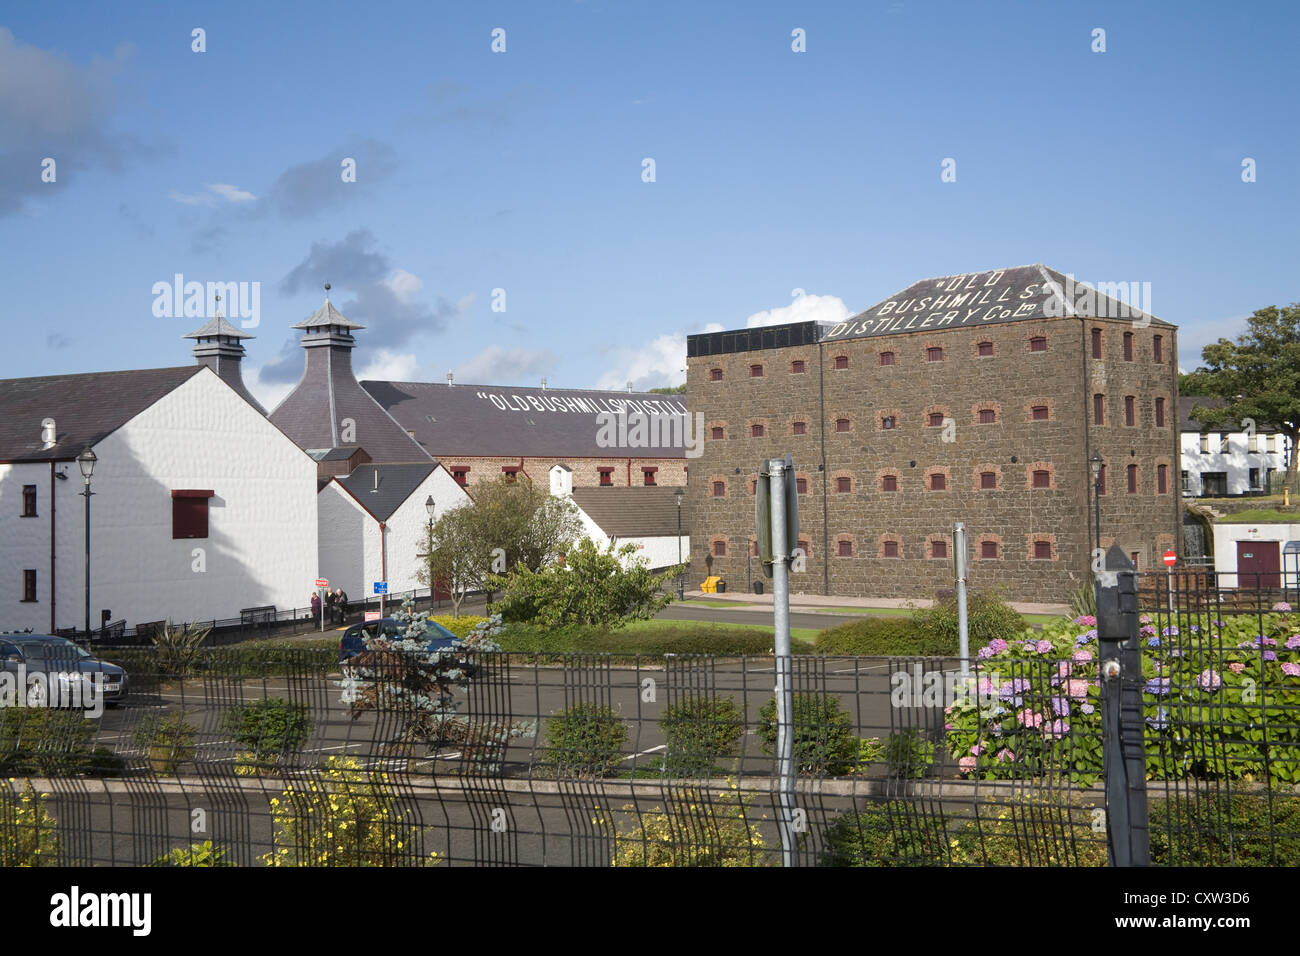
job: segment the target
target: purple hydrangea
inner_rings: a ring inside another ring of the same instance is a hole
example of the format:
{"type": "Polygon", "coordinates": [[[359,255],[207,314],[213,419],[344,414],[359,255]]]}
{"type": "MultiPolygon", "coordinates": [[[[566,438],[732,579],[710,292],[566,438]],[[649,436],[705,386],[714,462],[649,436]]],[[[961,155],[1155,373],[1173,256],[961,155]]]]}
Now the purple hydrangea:
{"type": "Polygon", "coordinates": [[[1274,661],[1278,660],[1276,652],[1269,650],[1264,651],[1262,656],[1265,661],[1274,661]]]}
{"type": "Polygon", "coordinates": [[[1206,669],[1200,673],[1197,679],[1197,684],[1205,690],[1216,691],[1222,686],[1222,679],[1218,673],[1211,669],[1206,669]]]}
{"type": "Polygon", "coordinates": [[[1038,641],[1035,646],[1036,651],[1040,654],[1050,653],[1054,648],[1052,642],[1049,640],[1044,639],[1038,641]]]}
{"type": "Polygon", "coordinates": [[[1162,631],[1162,636],[1178,636],[1180,632],[1178,626],[1170,625],[1162,631]]]}
{"type": "Polygon", "coordinates": [[[1082,703],[1080,706],[1080,711],[1086,715],[1089,715],[1093,713],[1095,709],[1094,705],[1087,703],[1082,703]]]}
{"type": "Polygon", "coordinates": [[[1063,719],[1057,719],[1049,724],[1045,724],[1043,728],[1044,733],[1058,739],[1062,737],[1070,732],[1070,725],[1063,719]]]}
{"type": "Polygon", "coordinates": [[[1070,715],[1070,702],[1067,698],[1058,696],[1052,698],[1051,705],[1056,715],[1060,717],[1065,717],[1070,715]]]}
{"type": "Polygon", "coordinates": [[[1007,748],[1003,748],[997,752],[995,759],[1000,762],[1013,762],[1016,760],[1016,756],[1014,752],[1007,748]]]}
{"type": "Polygon", "coordinates": [[[1095,627],[1097,622],[1095,616],[1091,615],[1081,615],[1074,618],[1072,622],[1077,625],[1088,627],[1095,627]]]}
{"type": "Polygon", "coordinates": [[[1168,711],[1163,707],[1158,707],[1154,717],[1149,716],[1145,718],[1147,724],[1151,726],[1154,730],[1160,731],[1168,728],[1168,711]]]}
{"type": "Polygon", "coordinates": [[[1160,647],[1161,643],[1161,639],[1158,636],[1148,637],[1147,642],[1147,647],[1156,648],[1160,647]]]}
{"type": "Polygon", "coordinates": [[[1077,636],[1075,640],[1075,644],[1077,647],[1097,639],[1098,631],[1094,628],[1077,636]]]}
{"type": "Polygon", "coordinates": [[[1169,694],[1171,687],[1171,682],[1169,678],[1165,677],[1154,677],[1146,682],[1144,689],[1145,692],[1156,696],[1163,696],[1169,694]]]}
{"type": "Polygon", "coordinates": [[[1292,634],[1287,640],[1284,646],[1288,649],[1300,649],[1300,634],[1292,634]]]}
{"type": "Polygon", "coordinates": [[[1300,663],[1288,663],[1290,662],[1281,664],[1281,669],[1285,675],[1295,677],[1300,677],[1300,663]]]}
{"type": "Polygon", "coordinates": [[[1158,635],[1155,627],[1151,625],[1144,625],[1139,630],[1139,636],[1152,637],[1158,635]]]}

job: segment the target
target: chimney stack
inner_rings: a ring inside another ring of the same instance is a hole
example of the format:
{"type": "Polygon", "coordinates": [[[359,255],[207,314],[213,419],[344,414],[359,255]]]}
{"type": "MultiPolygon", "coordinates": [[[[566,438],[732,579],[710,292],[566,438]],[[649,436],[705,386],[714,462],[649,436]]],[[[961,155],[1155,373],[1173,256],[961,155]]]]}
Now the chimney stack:
{"type": "Polygon", "coordinates": [[[49,449],[57,442],[57,432],[55,419],[47,417],[41,421],[43,449],[49,449]]]}
{"type": "Polygon", "coordinates": [[[218,307],[216,316],[199,329],[183,337],[196,340],[192,351],[197,364],[207,366],[262,414],[267,413],[248,391],[242,380],[241,361],[246,352],[241,340],[255,337],[231,325],[220,313],[220,296],[217,296],[218,307]]]}

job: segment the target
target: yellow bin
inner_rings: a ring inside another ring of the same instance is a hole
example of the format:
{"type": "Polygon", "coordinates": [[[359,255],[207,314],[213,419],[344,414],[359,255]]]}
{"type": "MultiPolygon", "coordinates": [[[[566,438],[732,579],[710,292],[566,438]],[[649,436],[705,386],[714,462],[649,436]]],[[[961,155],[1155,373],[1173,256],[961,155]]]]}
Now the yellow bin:
{"type": "Polygon", "coordinates": [[[706,578],[701,587],[701,590],[705,593],[717,593],[717,583],[721,580],[720,576],[711,576],[706,578]]]}

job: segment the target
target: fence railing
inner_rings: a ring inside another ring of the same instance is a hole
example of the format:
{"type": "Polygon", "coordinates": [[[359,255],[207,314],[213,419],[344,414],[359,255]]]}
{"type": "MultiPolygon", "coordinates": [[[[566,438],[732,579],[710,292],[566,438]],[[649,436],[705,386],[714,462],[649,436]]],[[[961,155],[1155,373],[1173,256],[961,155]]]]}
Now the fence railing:
{"type": "MultiPolygon", "coordinates": [[[[122,865],[227,863],[329,865],[773,865],[779,862],[772,657],[453,654],[435,657],[372,653],[340,665],[331,651],[209,647],[186,659],[150,646],[98,651],[128,671],[127,696],[101,713],[16,706],[0,709],[0,861],[122,865]]],[[[793,659],[798,865],[1106,865],[1107,823],[1096,630],[1081,618],[982,649],[965,680],[957,660],[800,656],[793,659]]],[[[1300,715],[1300,679],[1280,665],[1300,661],[1299,614],[1177,609],[1145,608],[1143,734],[1153,863],[1161,865],[1294,863],[1300,860],[1300,715]],[[1262,638],[1248,649],[1236,637],[1254,629],[1262,638]]]]}

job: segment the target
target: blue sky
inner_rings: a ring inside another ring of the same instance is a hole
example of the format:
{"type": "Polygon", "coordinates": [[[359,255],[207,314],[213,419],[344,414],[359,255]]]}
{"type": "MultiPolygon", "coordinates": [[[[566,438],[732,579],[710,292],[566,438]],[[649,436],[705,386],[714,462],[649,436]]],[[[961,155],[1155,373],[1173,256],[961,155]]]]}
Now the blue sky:
{"type": "Polygon", "coordinates": [[[684,336],[707,328],[839,316],[866,308],[919,278],[1040,262],[1088,281],[1150,281],[1153,313],[1180,326],[1180,365],[1195,366],[1203,343],[1238,332],[1253,309],[1295,301],[1300,196],[1293,58],[1300,18],[1296,4],[968,3],[680,3],[658,2],[148,4],[9,3],[0,15],[0,214],[5,322],[16,345],[0,356],[0,377],[190,363],[186,334],[203,320],[154,316],[155,282],[260,282],[260,321],[245,364],[253,390],[273,403],[297,380],[302,360],[289,327],[318,308],[328,278],[336,306],[364,325],[355,364],[364,375],[527,385],[545,376],[556,388],[672,385],[683,380],[684,336]],[[56,182],[41,182],[43,158],[55,159],[56,182]],[[356,159],[356,183],[341,181],[345,157],[356,159]],[[943,159],[956,160],[956,182],[941,182],[943,159]],[[192,52],[192,29],[206,31],[206,53],[192,52]],[[793,29],[806,31],[806,53],[791,51],[793,29]],[[491,51],[493,29],[505,29],[506,52],[491,51]],[[1256,182],[1241,181],[1244,158],[1256,161],[1256,182]],[[1105,29],[1105,53],[1092,52],[1094,28],[1105,29]],[[655,182],[643,182],[643,159],[655,160],[655,182]],[[493,311],[494,289],[505,290],[505,312],[493,311]]]}

